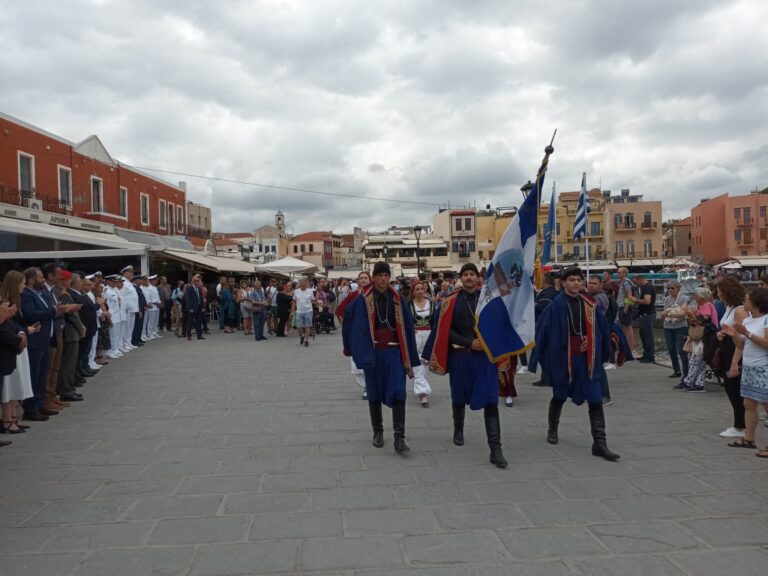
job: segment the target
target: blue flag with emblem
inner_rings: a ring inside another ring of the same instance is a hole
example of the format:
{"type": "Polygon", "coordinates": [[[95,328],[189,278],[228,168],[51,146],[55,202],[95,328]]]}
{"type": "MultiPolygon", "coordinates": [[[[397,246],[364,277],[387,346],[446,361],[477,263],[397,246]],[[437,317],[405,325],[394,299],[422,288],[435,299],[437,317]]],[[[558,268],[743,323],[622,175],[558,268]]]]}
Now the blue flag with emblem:
{"type": "Polygon", "coordinates": [[[586,191],[586,173],[583,173],[579,198],[574,228],[574,241],[577,241],[587,236],[587,216],[590,210],[589,203],[586,191]]]}
{"type": "Polygon", "coordinates": [[[538,209],[549,157],[555,151],[551,143],[545,149],[545,156],[538,171],[535,184],[509,225],[500,242],[487,272],[481,291],[476,312],[476,332],[490,362],[498,362],[514,355],[518,355],[533,347],[535,339],[534,304],[534,285],[533,280],[536,251],[538,209]]]}

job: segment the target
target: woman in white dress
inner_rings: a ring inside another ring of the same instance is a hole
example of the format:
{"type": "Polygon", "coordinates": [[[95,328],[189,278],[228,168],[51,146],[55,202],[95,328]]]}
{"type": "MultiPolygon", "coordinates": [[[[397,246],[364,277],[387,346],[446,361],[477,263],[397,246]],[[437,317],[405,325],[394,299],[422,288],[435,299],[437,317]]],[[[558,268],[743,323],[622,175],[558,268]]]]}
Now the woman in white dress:
{"type": "MultiPolygon", "coordinates": [[[[412,288],[412,298],[410,304],[415,330],[415,336],[418,353],[420,357],[431,332],[432,320],[434,308],[433,302],[427,296],[428,290],[427,282],[417,281],[412,288]]],[[[419,399],[422,407],[429,408],[429,397],[431,389],[426,377],[428,372],[428,368],[424,360],[421,365],[413,368],[414,376],[413,381],[414,393],[419,399]]]]}
{"type": "MultiPolygon", "coordinates": [[[[14,434],[23,433],[29,426],[18,424],[18,408],[20,402],[33,396],[28,352],[26,346],[19,354],[17,358],[17,366],[14,372],[4,378],[1,402],[2,410],[2,423],[0,427],[0,432],[14,434]]],[[[20,296],[25,286],[24,275],[18,271],[12,270],[7,273],[0,287],[0,301],[8,301],[15,305],[18,311],[14,318],[7,321],[14,324],[18,332],[24,332],[28,334],[35,334],[40,328],[39,322],[27,327],[21,313],[21,300],[20,296]]]]}

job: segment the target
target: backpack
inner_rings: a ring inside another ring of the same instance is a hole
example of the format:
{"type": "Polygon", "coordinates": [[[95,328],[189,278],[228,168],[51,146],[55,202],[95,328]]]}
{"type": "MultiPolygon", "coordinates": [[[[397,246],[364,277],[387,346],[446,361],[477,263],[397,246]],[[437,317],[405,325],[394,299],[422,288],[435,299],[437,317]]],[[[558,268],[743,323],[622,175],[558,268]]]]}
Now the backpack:
{"type": "Polygon", "coordinates": [[[330,303],[335,302],[337,298],[335,292],[332,290],[330,290],[327,294],[327,301],[330,303]]]}

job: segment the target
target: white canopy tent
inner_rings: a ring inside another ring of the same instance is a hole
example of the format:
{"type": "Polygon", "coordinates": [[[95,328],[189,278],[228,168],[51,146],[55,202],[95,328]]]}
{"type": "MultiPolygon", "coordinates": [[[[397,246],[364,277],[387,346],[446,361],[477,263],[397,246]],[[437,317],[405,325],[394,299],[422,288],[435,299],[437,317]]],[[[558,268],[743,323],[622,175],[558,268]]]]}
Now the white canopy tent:
{"type": "Polygon", "coordinates": [[[256,266],[255,269],[257,273],[270,274],[277,274],[285,276],[289,276],[292,274],[306,274],[324,271],[321,267],[306,261],[288,256],[281,259],[256,266]]]}

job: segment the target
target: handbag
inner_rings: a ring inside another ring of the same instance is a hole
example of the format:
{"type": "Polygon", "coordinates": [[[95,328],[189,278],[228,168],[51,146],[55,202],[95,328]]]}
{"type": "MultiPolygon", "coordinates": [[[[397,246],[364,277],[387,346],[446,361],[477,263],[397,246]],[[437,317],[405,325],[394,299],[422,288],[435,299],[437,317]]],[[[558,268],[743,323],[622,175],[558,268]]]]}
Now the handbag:
{"type": "Polygon", "coordinates": [[[688,354],[692,353],[693,349],[693,342],[690,337],[688,337],[685,342],[682,348],[683,352],[687,353],[688,354]]]}
{"type": "Polygon", "coordinates": [[[253,309],[253,304],[251,300],[247,299],[241,301],[241,303],[246,311],[252,311],[253,309]]]}
{"type": "Polygon", "coordinates": [[[698,324],[688,327],[688,339],[691,341],[699,341],[703,339],[705,331],[705,326],[698,324]]]}

